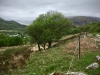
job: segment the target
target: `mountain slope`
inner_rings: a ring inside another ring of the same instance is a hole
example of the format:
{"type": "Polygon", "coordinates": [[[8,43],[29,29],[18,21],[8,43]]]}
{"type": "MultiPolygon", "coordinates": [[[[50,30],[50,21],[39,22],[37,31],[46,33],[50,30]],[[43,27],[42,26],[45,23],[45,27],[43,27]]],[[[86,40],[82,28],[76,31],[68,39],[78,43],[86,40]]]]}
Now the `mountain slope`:
{"type": "Polygon", "coordinates": [[[14,21],[7,21],[1,18],[0,19],[0,30],[21,30],[25,29],[26,25],[23,25],[18,23],[14,21]]]}
{"type": "Polygon", "coordinates": [[[79,26],[87,25],[92,23],[100,21],[100,18],[96,17],[83,16],[77,16],[73,17],[69,17],[69,18],[73,23],[74,25],[79,26]]]}

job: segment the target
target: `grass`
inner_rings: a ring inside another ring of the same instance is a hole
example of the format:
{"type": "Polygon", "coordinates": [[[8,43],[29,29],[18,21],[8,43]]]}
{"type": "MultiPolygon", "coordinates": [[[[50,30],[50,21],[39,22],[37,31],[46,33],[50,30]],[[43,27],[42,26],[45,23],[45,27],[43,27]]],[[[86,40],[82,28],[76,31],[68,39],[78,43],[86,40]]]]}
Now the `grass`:
{"type": "Polygon", "coordinates": [[[16,55],[20,53],[24,52],[28,50],[28,47],[20,47],[16,48],[9,48],[3,51],[2,56],[7,57],[11,56],[12,55],[16,55]]]}
{"type": "MultiPolygon", "coordinates": [[[[60,71],[61,72],[67,69],[69,67],[64,67],[67,63],[68,61],[68,64],[70,59],[66,57],[68,56],[66,54],[64,57],[63,53],[64,54],[61,50],[60,47],[56,47],[56,48],[49,49],[44,52],[45,53],[40,52],[36,53],[33,53],[31,58],[27,66],[23,67],[27,69],[24,73],[22,72],[21,71],[20,75],[22,74],[31,75],[33,74],[38,75],[47,75],[47,74],[52,72],[55,71],[60,71]],[[67,61],[62,61],[65,60],[67,61]]],[[[23,69],[22,67],[21,70],[23,69]]],[[[15,73],[13,74],[15,75],[15,73]]]]}
{"type": "MultiPolygon", "coordinates": [[[[30,54],[29,47],[28,46],[26,47],[22,47],[18,48],[20,47],[16,48],[9,48],[0,53],[0,75],[4,75],[6,73],[4,72],[9,73],[10,73],[11,70],[21,67],[24,65],[26,65],[28,58],[29,60],[30,54]]],[[[8,75],[9,75],[9,74],[8,73],[8,75]]]]}
{"type": "MultiPolygon", "coordinates": [[[[11,72],[11,75],[49,75],[47,74],[51,73],[55,71],[56,72],[67,73],[68,70],[70,65],[71,59],[73,55],[72,54],[68,54],[66,51],[66,43],[63,44],[58,47],[53,48],[49,49],[46,50],[42,52],[32,53],[29,61],[27,65],[15,70],[11,72]]],[[[100,68],[96,69],[86,70],[85,69],[88,65],[94,62],[95,62],[94,58],[96,55],[100,55],[100,51],[96,52],[89,51],[89,52],[84,53],[84,55],[81,55],[81,58],[80,61],[77,57],[77,55],[75,55],[75,59],[74,59],[72,67],[71,66],[70,70],[75,72],[77,71],[81,71],[87,73],[89,75],[94,75],[98,74],[99,75],[100,73],[100,68]]]]}

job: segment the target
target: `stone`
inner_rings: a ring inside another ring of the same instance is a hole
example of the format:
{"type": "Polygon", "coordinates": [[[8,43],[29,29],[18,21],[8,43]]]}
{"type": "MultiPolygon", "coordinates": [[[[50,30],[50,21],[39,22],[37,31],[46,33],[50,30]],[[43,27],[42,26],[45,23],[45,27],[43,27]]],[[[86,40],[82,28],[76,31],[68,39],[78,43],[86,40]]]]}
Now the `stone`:
{"type": "Polygon", "coordinates": [[[94,69],[99,68],[99,64],[95,62],[86,67],[86,69],[94,69]]]}

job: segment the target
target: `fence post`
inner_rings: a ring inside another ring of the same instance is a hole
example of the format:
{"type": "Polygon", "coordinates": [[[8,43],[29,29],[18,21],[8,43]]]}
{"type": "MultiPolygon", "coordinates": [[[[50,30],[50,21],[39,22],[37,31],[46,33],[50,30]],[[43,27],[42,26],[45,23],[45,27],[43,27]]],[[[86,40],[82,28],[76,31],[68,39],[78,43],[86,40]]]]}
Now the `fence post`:
{"type": "Polygon", "coordinates": [[[78,50],[79,48],[78,55],[78,59],[80,59],[80,34],[79,36],[78,43],[79,45],[78,48],[79,46],[78,50]]]}

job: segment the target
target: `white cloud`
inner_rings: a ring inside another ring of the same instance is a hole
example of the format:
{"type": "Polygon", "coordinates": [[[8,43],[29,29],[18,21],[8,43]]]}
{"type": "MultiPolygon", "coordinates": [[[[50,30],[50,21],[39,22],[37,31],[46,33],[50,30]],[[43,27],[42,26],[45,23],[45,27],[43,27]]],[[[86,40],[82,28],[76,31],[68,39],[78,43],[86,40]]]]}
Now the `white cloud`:
{"type": "Polygon", "coordinates": [[[100,5],[100,0],[41,0],[43,1],[37,0],[0,0],[0,17],[1,17],[8,20],[14,20],[24,24],[30,24],[34,19],[40,15],[40,14],[45,13],[50,10],[56,10],[62,13],[67,16],[80,16],[78,15],[87,16],[93,16],[100,17],[100,13],[99,15],[100,11],[99,9],[100,5]]]}

